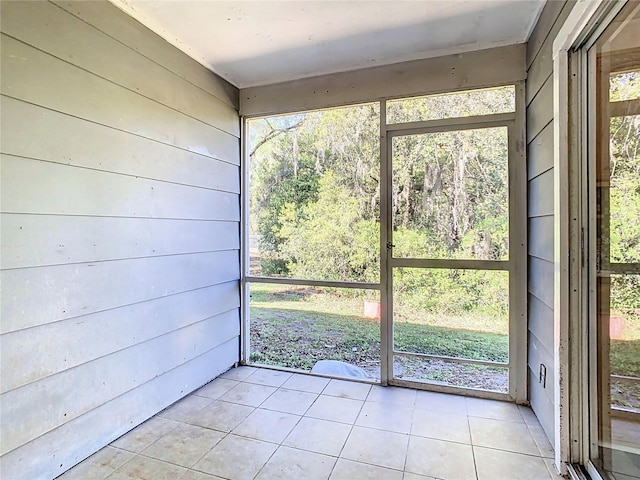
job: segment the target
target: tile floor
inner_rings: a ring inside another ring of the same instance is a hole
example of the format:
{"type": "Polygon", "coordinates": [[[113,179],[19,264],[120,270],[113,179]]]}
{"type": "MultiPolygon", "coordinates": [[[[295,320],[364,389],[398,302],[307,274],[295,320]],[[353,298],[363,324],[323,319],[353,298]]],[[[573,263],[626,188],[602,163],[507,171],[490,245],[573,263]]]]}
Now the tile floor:
{"type": "Polygon", "coordinates": [[[80,479],[141,480],[251,480],[284,479],[379,480],[474,479],[483,480],[553,480],[552,449],[531,409],[508,403],[391,387],[385,388],[366,384],[249,367],[240,367],[229,371],[128,433],[61,476],[60,480],[80,479]]]}

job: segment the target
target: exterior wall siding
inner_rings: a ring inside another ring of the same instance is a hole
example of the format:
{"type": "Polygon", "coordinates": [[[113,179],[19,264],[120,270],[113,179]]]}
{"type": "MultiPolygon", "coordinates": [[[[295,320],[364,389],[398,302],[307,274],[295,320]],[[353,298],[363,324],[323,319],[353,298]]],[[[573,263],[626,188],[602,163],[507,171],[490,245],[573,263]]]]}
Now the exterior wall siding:
{"type": "Polygon", "coordinates": [[[553,87],[553,68],[552,49],[553,41],[575,3],[571,1],[548,1],[527,44],[527,144],[529,277],[528,282],[529,297],[528,308],[528,370],[530,403],[552,444],[554,440],[554,323],[553,311],[554,280],[553,271],[554,217],[553,208],[554,190],[553,87]],[[546,383],[540,383],[540,364],[546,365],[546,383]]]}
{"type": "Polygon", "coordinates": [[[1,145],[0,279],[2,283],[0,339],[2,378],[0,385],[0,477],[10,479],[53,478],[171,404],[222,373],[239,360],[240,130],[237,90],[106,1],[1,2],[1,145]]]}

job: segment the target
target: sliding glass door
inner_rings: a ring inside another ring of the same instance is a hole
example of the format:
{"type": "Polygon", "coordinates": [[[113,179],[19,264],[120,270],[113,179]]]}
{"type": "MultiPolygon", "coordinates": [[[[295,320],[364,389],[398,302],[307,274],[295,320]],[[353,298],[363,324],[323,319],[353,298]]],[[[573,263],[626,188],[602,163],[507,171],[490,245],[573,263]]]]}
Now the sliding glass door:
{"type": "Polygon", "coordinates": [[[591,383],[591,447],[590,452],[591,464],[603,478],[616,479],[640,478],[640,3],[630,2],[611,22],[588,51],[590,109],[588,113],[591,123],[588,195],[591,214],[590,282],[592,286],[589,362],[591,383]]]}

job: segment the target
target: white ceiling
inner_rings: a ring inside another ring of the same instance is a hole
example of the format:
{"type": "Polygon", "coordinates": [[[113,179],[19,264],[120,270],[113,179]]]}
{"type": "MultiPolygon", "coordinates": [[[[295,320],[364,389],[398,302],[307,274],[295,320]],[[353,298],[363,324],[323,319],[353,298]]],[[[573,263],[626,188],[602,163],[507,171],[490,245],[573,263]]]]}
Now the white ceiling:
{"type": "Polygon", "coordinates": [[[318,75],[525,42],[546,0],[483,0],[307,1],[129,0],[110,0],[116,5],[189,55],[239,88],[262,85],[318,75]]]}

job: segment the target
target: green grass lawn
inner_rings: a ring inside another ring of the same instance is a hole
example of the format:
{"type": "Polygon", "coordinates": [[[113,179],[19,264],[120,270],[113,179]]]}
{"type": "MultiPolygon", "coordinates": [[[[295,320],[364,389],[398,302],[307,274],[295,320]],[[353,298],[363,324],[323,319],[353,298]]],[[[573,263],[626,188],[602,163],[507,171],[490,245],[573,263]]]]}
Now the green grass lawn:
{"type": "MultiPolygon", "coordinates": [[[[362,367],[374,378],[379,378],[380,358],[380,325],[378,320],[363,319],[363,291],[302,287],[268,284],[251,284],[250,320],[251,362],[308,370],[319,360],[327,359],[340,360],[362,367]]],[[[495,319],[485,316],[469,314],[464,316],[428,315],[400,305],[396,307],[394,330],[395,349],[399,351],[500,362],[508,362],[508,319],[495,319]]],[[[411,375],[421,371],[421,378],[453,384],[455,379],[463,378],[466,386],[472,386],[473,377],[486,377],[485,385],[491,384],[491,376],[505,376],[505,372],[491,367],[470,366],[450,368],[444,363],[437,368],[426,369],[419,366],[429,362],[400,356],[399,363],[393,367],[411,375]]],[[[624,332],[624,339],[611,341],[611,366],[613,375],[640,376],[640,326],[627,322],[624,332]]],[[[624,385],[611,392],[617,404],[630,404],[624,395],[628,388],[624,385]]]]}
{"type": "MultiPolygon", "coordinates": [[[[374,376],[379,376],[380,336],[379,320],[369,320],[362,317],[363,297],[335,289],[304,288],[265,284],[251,284],[251,358],[253,362],[310,370],[317,360],[328,359],[342,360],[362,367],[374,376]]],[[[508,361],[508,338],[506,334],[483,331],[475,331],[463,328],[470,323],[460,319],[452,319],[453,327],[445,327],[446,319],[421,317],[409,318],[405,313],[394,326],[394,341],[396,350],[418,353],[504,362],[508,361]]],[[[490,329],[485,321],[483,330],[490,329]]],[[[496,326],[496,330],[500,330],[503,326],[496,326]]]]}

